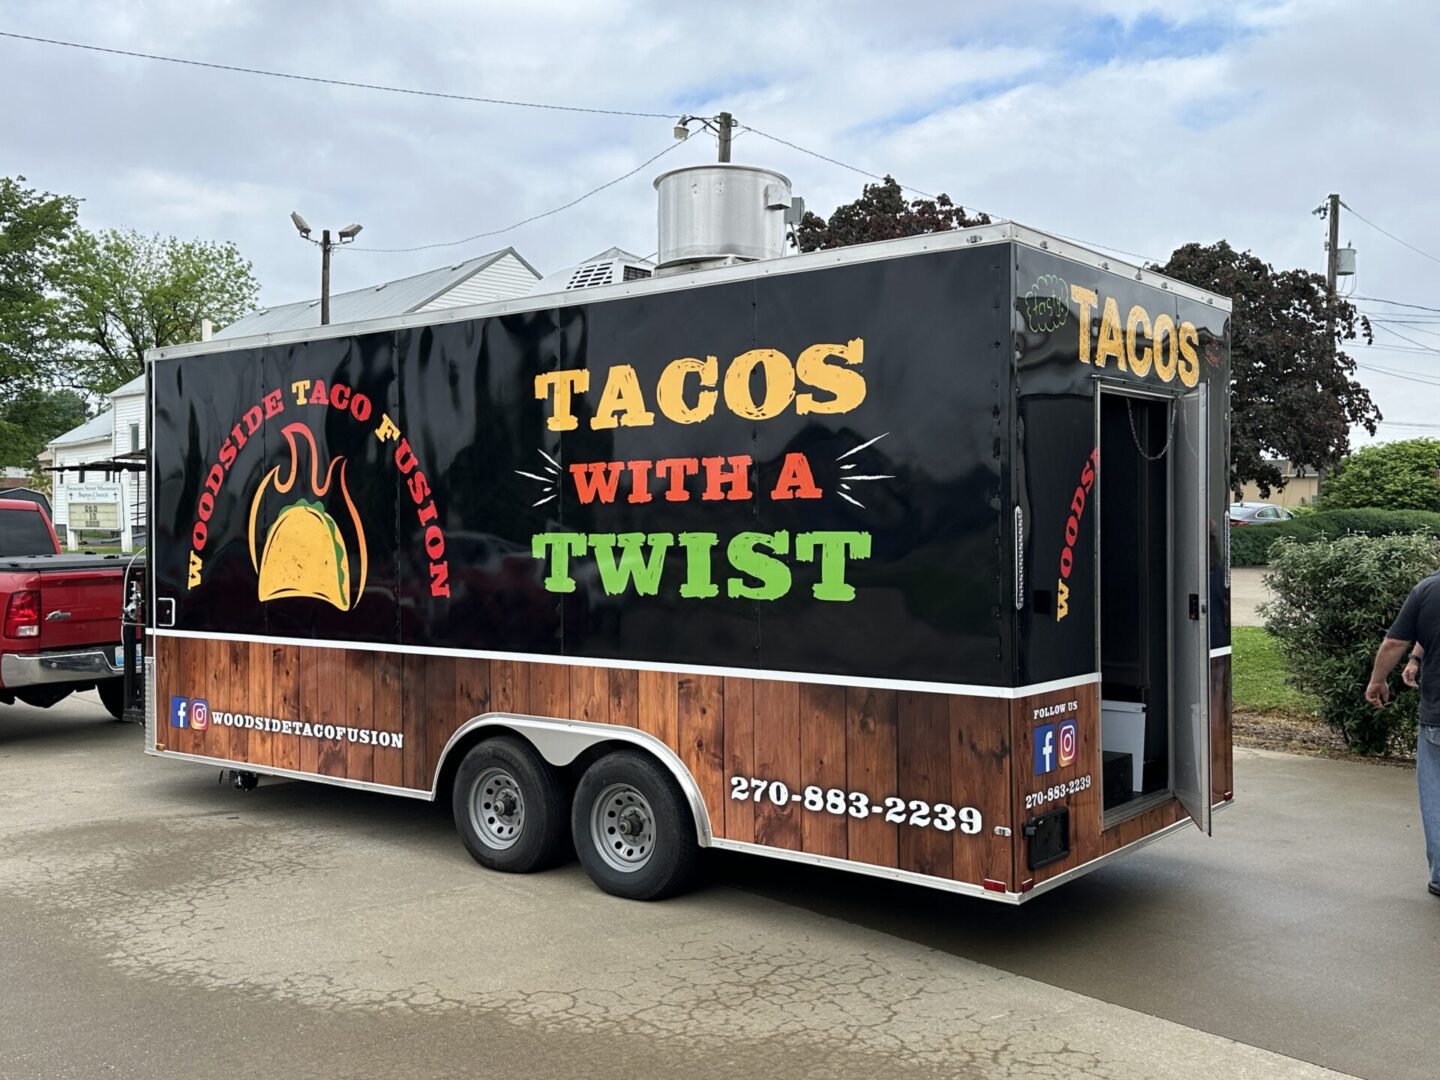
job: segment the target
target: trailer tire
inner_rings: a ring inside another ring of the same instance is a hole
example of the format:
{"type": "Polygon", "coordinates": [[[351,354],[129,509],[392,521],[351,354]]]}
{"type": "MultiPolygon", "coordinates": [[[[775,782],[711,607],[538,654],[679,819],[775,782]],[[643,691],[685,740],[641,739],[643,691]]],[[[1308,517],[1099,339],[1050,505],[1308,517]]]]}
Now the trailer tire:
{"type": "Polygon", "coordinates": [[[97,692],[102,704],[115,721],[123,718],[123,678],[121,679],[108,679],[100,681],[96,686],[97,692]]]}
{"type": "Polygon", "coordinates": [[[566,842],[567,809],[565,792],[555,771],[523,740],[506,734],[482,741],[467,752],[457,771],[452,793],[452,811],[457,830],[469,854],[484,867],[504,872],[526,873],[546,868],[561,860],[566,842]]]}
{"type": "Polygon", "coordinates": [[[675,778],[647,754],[631,750],[616,750],[598,759],[583,773],[576,790],[571,815],[571,831],[579,861],[593,882],[611,895],[637,900],[663,899],[683,891],[690,884],[698,863],[699,851],[692,813],[675,778]]]}

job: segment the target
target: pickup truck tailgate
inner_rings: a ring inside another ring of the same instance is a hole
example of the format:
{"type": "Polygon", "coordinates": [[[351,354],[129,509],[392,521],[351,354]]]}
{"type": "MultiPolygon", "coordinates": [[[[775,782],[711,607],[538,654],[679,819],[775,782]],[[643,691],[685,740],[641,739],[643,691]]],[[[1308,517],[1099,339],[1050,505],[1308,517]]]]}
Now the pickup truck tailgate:
{"type": "Polygon", "coordinates": [[[40,575],[41,595],[41,648],[49,650],[120,642],[121,629],[121,604],[123,571],[120,567],[100,569],[71,569],[52,566],[40,575]]]}

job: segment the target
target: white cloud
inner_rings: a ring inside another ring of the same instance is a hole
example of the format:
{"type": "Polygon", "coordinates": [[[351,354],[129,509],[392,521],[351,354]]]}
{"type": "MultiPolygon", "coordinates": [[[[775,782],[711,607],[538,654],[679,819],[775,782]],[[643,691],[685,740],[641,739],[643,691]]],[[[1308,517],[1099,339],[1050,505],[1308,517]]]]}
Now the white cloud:
{"type": "MultiPolygon", "coordinates": [[[[99,7],[75,1],[8,5],[10,30],[223,62],[450,92],[667,113],[732,109],[741,121],[874,172],[1059,232],[1162,257],[1181,242],[1226,238],[1281,266],[1323,267],[1322,225],[1308,212],[1334,189],[1358,210],[1422,247],[1440,250],[1440,128],[1431,121],[1433,42],[1440,37],[1440,9],[1422,0],[1358,6],[1338,0],[1203,0],[1004,3],[731,3],[717,9],[658,2],[598,5],[575,0],[480,6],[463,0],[396,0],[384,5],[176,0],[99,7]]],[[[671,122],[496,107],[251,77],[0,40],[0,95],[26,105],[0,113],[3,170],[85,198],[85,223],[235,240],[256,265],[267,303],[313,294],[314,252],[297,240],[286,215],[298,208],[318,227],[362,221],[366,246],[391,247],[464,236],[541,212],[616,176],[669,144],[671,122]]],[[[651,178],[638,176],[577,208],[501,238],[549,270],[615,243],[644,252],[655,246],[651,178]]],[[[1360,293],[1440,306],[1440,268],[1349,218],[1342,234],[1360,249],[1360,293]]],[[[736,144],[737,158],[780,168],[817,211],[856,197],[864,178],[746,133],[736,144]]],[[[486,244],[402,257],[347,251],[335,268],[339,288],[403,275],[486,249],[486,244]]],[[[1366,373],[1387,415],[1406,422],[1433,421],[1437,396],[1419,385],[1366,373]]],[[[1435,373],[1440,354],[1375,352],[1376,363],[1435,373]]],[[[707,159],[714,143],[696,137],[656,164],[668,167],[707,159]]]]}

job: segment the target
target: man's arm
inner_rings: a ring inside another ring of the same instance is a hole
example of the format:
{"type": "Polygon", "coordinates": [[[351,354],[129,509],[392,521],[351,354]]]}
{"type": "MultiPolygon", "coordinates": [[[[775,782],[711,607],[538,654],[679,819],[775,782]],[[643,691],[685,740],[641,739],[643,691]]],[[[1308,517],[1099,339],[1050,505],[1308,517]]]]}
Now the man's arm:
{"type": "Polygon", "coordinates": [[[1424,655],[1424,647],[1416,642],[1402,671],[1402,681],[1411,688],[1418,688],[1418,678],[1421,661],[1424,655]]]}
{"type": "Polygon", "coordinates": [[[1388,682],[1388,676],[1411,643],[1407,640],[1386,636],[1377,652],[1370,679],[1365,691],[1365,700],[1377,708],[1387,705],[1391,697],[1388,682]]]}

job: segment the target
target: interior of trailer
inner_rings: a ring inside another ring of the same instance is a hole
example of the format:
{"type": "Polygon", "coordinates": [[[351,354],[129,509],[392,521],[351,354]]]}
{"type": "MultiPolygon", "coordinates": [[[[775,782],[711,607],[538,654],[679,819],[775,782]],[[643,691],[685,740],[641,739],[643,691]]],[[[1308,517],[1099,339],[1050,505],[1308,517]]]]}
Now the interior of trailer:
{"type": "Polygon", "coordinates": [[[1171,498],[1175,404],[1171,399],[1101,391],[1099,405],[1099,601],[1101,693],[1102,803],[1108,820],[1126,815],[1171,790],[1171,569],[1173,553],[1171,498]]]}

